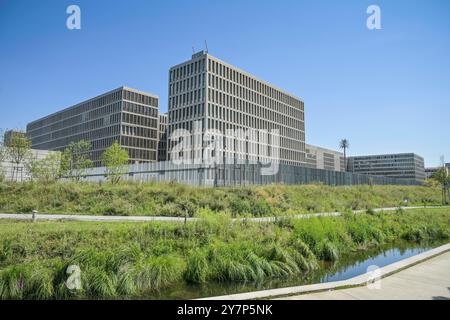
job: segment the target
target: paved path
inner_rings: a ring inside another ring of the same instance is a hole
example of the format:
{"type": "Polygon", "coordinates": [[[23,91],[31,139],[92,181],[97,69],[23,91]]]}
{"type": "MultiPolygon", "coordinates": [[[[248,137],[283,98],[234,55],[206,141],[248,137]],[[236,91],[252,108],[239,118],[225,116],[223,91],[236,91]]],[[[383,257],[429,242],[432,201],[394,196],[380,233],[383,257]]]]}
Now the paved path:
{"type": "Polygon", "coordinates": [[[200,300],[246,300],[279,298],[284,299],[439,299],[450,298],[450,243],[444,245],[391,264],[376,270],[376,272],[368,272],[350,279],[346,280],[283,288],[272,289],[204,298],[200,300]],[[369,289],[366,284],[375,282],[382,285],[380,290],[369,289]]]}
{"type": "Polygon", "coordinates": [[[354,288],[292,296],[283,299],[288,300],[450,300],[450,251],[431,259],[382,279],[380,282],[380,289],[369,289],[367,286],[354,288]]]}
{"type": "MultiPolygon", "coordinates": [[[[159,216],[103,216],[76,214],[36,214],[36,220],[63,220],[80,221],[103,222],[149,222],[153,221],[172,222],[182,222],[186,221],[188,222],[197,221],[198,218],[169,217],[159,216]]],[[[316,217],[336,216],[340,216],[341,212],[332,212],[330,213],[325,213],[303,214],[292,216],[289,218],[300,219],[306,219],[316,217]]],[[[27,220],[32,220],[32,214],[20,214],[0,213],[0,219],[27,220]]],[[[241,218],[233,219],[233,221],[240,221],[245,220],[253,222],[273,222],[278,219],[282,219],[284,217],[263,217],[261,218],[241,218]]],[[[419,207],[401,207],[405,210],[429,208],[446,208],[439,206],[430,206],[426,207],[423,206],[419,207]]],[[[384,211],[394,211],[400,208],[379,208],[374,210],[375,212],[384,211]]],[[[359,213],[366,212],[366,210],[357,210],[353,213],[359,213]]]]}

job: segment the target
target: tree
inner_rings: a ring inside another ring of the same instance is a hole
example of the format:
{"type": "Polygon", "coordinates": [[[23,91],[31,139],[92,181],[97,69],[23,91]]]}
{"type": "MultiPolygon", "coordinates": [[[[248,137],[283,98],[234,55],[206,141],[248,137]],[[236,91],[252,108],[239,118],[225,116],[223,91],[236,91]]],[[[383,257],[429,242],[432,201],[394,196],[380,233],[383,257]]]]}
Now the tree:
{"type": "Polygon", "coordinates": [[[66,148],[61,156],[61,160],[60,171],[63,176],[67,176],[73,179],[78,183],[85,174],[87,169],[93,166],[93,162],[89,158],[90,153],[91,149],[91,144],[85,140],[81,140],[77,142],[71,142],[67,148],[66,148]]]}
{"type": "Polygon", "coordinates": [[[30,174],[31,179],[39,181],[46,184],[56,181],[60,177],[61,161],[61,153],[57,152],[53,152],[48,154],[45,158],[41,159],[32,158],[26,161],[27,170],[30,174]]]}
{"type": "Polygon", "coordinates": [[[0,129],[0,181],[3,181],[5,177],[5,173],[3,167],[3,163],[6,157],[6,150],[5,150],[3,142],[4,142],[4,133],[3,129],[0,129]]]}
{"type": "Polygon", "coordinates": [[[346,139],[342,139],[340,142],[340,146],[339,144],[340,149],[343,149],[344,157],[344,163],[345,171],[347,171],[347,167],[346,154],[347,149],[350,147],[349,141],[346,139]]]}
{"type": "Polygon", "coordinates": [[[24,166],[24,161],[31,156],[31,141],[26,137],[25,133],[20,132],[16,132],[9,137],[8,143],[5,150],[7,159],[8,159],[13,163],[12,180],[18,181],[19,173],[24,166]]]}
{"type": "Polygon", "coordinates": [[[122,176],[128,172],[127,167],[129,160],[129,156],[127,150],[123,149],[118,143],[119,142],[115,142],[107,149],[106,149],[102,156],[102,162],[106,169],[106,175],[107,179],[111,181],[112,184],[115,184],[119,182],[122,176]]]}
{"type": "Polygon", "coordinates": [[[442,202],[443,204],[447,204],[448,202],[447,198],[450,198],[450,195],[448,195],[450,186],[450,176],[448,170],[448,168],[443,167],[433,174],[432,178],[437,181],[439,182],[439,183],[442,187],[442,202]]]}

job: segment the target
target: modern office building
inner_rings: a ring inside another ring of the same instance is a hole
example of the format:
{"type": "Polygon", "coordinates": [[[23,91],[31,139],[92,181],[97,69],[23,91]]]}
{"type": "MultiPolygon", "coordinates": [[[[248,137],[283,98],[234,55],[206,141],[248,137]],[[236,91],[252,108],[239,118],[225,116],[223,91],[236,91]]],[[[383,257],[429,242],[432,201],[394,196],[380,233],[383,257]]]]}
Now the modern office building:
{"type": "Polygon", "coordinates": [[[401,153],[399,154],[394,154],[374,155],[350,157],[348,159],[348,170],[351,172],[363,174],[382,176],[395,178],[424,180],[425,178],[424,159],[421,157],[413,153],[401,153]]]}
{"type": "Polygon", "coordinates": [[[168,119],[168,115],[169,114],[165,113],[163,114],[159,114],[159,131],[158,152],[158,161],[166,161],[167,159],[167,135],[168,119]]]}
{"type": "Polygon", "coordinates": [[[275,160],[282,164],[297,165],[305,165],[305,140],[304,103],[301,99],[257,78],[250,74],[216,58],[204,51],[192,55],[192,59],[171,68],[169,72],[169,95],[168,156],[173,159],[181,154],[185,157],[203,161],[206,153],[221,153],[225,159],[233,159],[239,162],[270,162],[275,160]],[[181,141],[171,136],[178,129],[182,129],[193,134],[181,152],[173,147],[181,141]],[[214,147],[205,140],[204,131],[213,131],[227,136],[217,144],[221,137],[211,137],[214,147]],[[234,137],[226,132],[233,132],[234,137]]]}
{"type": "Polygon", "coordinates": [[[7,147],[10,146],[10,145],[13,140],[15,136],[24,137],[26,136],[26,133],[22,131],[12,130],[6,130],[3,136],[4,142],[3,140],[3,145],[7,147]]]}
{"type": "Polygon", "coordinates": [[[157,161],[158,143],[158,104],[159,98],[154,95],[126,87],[121,87],[40,119],[27,124],[27,134],[31,141],[33,149],[62,151],[72,142],[83,140],[90,142],[92,146],[90,157],[95,166],[101,166],[101,155],[115,140],[128,151],[131,163],[152,162],[157,161]]]}
{"type": "Polygon", "coordinates": [[[306,144],[306,167],[317,169],[322,169],[334,171],[345,171],[344,164],[344,157],[343,153],[336,151],[312,145],[306,144]]]}

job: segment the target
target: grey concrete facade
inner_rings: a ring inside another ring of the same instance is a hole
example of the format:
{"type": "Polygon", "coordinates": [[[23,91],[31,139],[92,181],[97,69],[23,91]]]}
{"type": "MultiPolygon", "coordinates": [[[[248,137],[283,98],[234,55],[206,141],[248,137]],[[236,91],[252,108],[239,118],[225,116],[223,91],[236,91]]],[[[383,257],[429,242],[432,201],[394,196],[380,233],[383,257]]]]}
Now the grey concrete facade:
{"type": "Polygon", "coordinates": [[[329,149],[324,148],[317,146],[306,144],[306,165],[304,166],[311,168],[328,170],[335,171],[345,171],[344,162],[344,157],[343,153],[329,149]]]}
{"type": "Polygon", "coordinates": [[[168,132],[169,136],[168,149],[169,159],[173,159],[180,150],[173,147],[181,140],[171,138],[172,133],[181,129],[194,134],[187,138],[194,142],[181,151],[192,159],[203,159],[207,153],[219,152],[227,159],[234,159],[239,162],[254,161],[268,162],[277,157],[280,164],[295,165],[305,165],[305,143],[304,104],[302,100],[271,85],[245,72],[202,51],[193,55],[191,59],[170,69],[169,74],[169,123],[168,132]],[[204,134],[206,130],[218,132],[224,136],[224,141],[213,147],[205,146],[205,138],[204,134]],[[264,137],[263,129],[269,131],[279,138],[279,154],[275,155],[269,151],[271,142],[264,137]],[[250,139],[246,134],[230,137],[226,131],[245,132],[250,129],[256,131],[254,139],[250,139]]]}
{"type": "Polygon", "coordinates": [[[389,177],[403,179],[411,179],[424,180],[426,176],[425,177],[424,159],[421,157],[413,153],[401,153],[399,154],[390,154],[374,155],[350,157],[348,159],[348,171],[361,174],[364,174],[389,177]]]}
{"type": "Polygon", "coordinates": [[[159,129],[158,154],[158,161],[166,161],[167,159],[167,135],[168,119],[168,115],[169,114],[165,113],[163,114],[159,114],[159,123],[158,127],[159,129]]]}
{"type": "Polygon", "coordinates": [[[10,145],[13,140],[13,139],[15,136],[24,137],[26,136],[26,133],[21,131],[13,130],[6,130],[3,136],[3,145],[7,147],[10,145]]]}
{"type": "Polygon", "coordinates": [[[154,95],[126,87],[121,87],[68,108],[32,122],[27,125],[27,134],[32,143],[32,148],[37,149],[63,151],[70,143],[85,140],[91,143],[92,147],[90,157],[95,166],[101,166],[101,157],[103,152],[116,141],[128,151],[131,163],[152,162],[157,161],[157,155],[159,135],[158,124],[158,97],[154,95]]]}
{"type": "Polygon", "coordinates": [[[30,180],[30,173],[26,165],[25,161],[32,160],[39,160],[43,159],[48,156],[48,155],[55,152],[44,150],[36,150],[32,149],[26,157],[21,163],[16,163],[5,157],[1,163],[0,161],[0,174],[8,181],[12,181],[21,182],[30,180]]]}

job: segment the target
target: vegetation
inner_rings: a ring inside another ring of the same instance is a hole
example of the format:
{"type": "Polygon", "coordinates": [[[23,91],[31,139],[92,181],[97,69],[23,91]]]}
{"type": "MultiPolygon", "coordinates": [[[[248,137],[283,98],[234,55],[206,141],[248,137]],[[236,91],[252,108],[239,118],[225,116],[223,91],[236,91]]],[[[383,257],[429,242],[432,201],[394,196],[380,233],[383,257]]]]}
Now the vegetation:
{"type": "Polygon", "coordinates": [[[37,159],[31,158],[25,162],[25,167],[30,176],[32,181],[35,181],[40,183],[47,184],[54,182],[61,176],[61,154],[57,152],[49,154],[42,159],[37,159]]]}
{"type": "Polygon", "coordinates": [[[61,170],[66,176],[70,176],[74,181],[79,182],[84,175],[85,177],[86,169],[87,169],[93,166],[93,162],[89,159],[89,155],[91,151],[91,144],[85,140],[81,140],[77,142],[71,142],[67,148],[64,151],[61,158],[61,170]]]}
{"type": "Polygon", "coordinates": [[[37,182],[25,183],[0,183],[0,212],[25,213],[35,210],[44,213],[62,213],[108,215],[134,215],[193,216],[204,208],[216,212],[226,212],[236,216],[240,215],[257,216],[282,216],[307,213],[340,211],[386,207],[397,207],[405,204],[406,198],[410,206],[441,205],[440,191],[439,187],[408,186],[351,186],[333,187],[322,185],[298,185],[294,186],[280,185],[254,186],[235,188],[202,188],[173,183],[121,183],[113,185],[108,183],[85,183],[63,182],[44,184],[37,182]]]}
{"type": "Polygon", "coordinates": [[[450,203],[450,175],[447,168],[443,167],[433,174],[432,179],[438,182],[438,183],[442,188],[442,204],[446,204],[450,203]]]}
{"type": "Polygon", "coordinates": [[[2,164],[6,157],[6,151],[4,148],[4,133],[3,129],[0,128],[0,182],[3,182],[5,178],[5,173],[2,164]]]}
{"type": "Polygon", "coordinates": [[[233,222],[230,214],[217,214],[205,209],[199,214],[203,219],[190,223],[152,223],[23,222],[0,220],[0,299],[58,299],[89,298],[93,299],[147,297],[151,294],[183,282],[192,283],[257,281],[307,275],[325,261],[337,261],[346,254],[402,239],[412,241],[450,239],[450,211],[446,209],[420,209],[393,213],[349,214],[339,217],[327,217],[307,219],[283,219],[276,223],[263,223],[233,222]],[[82,290],[69,290],[65,284],[68,276],[66,271],[69,265],[80,266],[82,290]]]}
{"type": "Polygon", "coordinates": [[[117,142],[115,142],[107,149],[106,149],[102,156],[102,162],[106,169],[106,175],[108,179],[111,183],[116,184],[120,181],[121,177],[127,173],[128,171],[127,165],[129,161],[128,151],[120,146],[117,142]]]}
{"type": "Polygon", "coordinates": [[[347,156],[346,152],[349,147],[350,147],[350,143],[349,143],[348,139],[342,139],[339,144],[340,149],[343,149],[344,157],[344,162],[345,170],[343,171],[347,171],[347,156]]]}
{"type": "Polygon", "coordinates": [[[19,132],[15,132],[11,134],[11,135],[5,149],[6,157],[13,163],[14,167],[12,174],[12,180],[19,181],[19,168],[26,160],[30,158],[31,154],[30,147],[31,149],[31,141],[26,137],[25,133],[19,132]]]}

